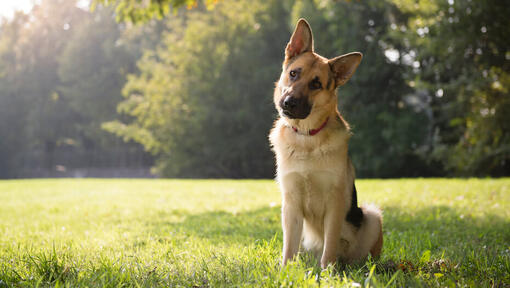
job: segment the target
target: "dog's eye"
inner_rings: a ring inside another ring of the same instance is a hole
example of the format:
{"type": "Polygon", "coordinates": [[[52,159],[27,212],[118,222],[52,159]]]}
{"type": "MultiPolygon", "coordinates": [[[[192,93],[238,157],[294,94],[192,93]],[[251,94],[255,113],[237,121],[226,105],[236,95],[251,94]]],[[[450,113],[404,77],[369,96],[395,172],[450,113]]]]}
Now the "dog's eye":
{"type": "Polygon", "coordinates": [[[297,74],[297,71],[296,70],[292,70],[292,72],[291,70],[289,74],[291,78],[292,79],[296,78],[297,74]]]}
{"type": "Polygon", "coordinates": [[[309,88],[312,90],[317,90],[322,88],[322,85],[318,78],[319,77],[314,78],[309,84],[309,88]]]}

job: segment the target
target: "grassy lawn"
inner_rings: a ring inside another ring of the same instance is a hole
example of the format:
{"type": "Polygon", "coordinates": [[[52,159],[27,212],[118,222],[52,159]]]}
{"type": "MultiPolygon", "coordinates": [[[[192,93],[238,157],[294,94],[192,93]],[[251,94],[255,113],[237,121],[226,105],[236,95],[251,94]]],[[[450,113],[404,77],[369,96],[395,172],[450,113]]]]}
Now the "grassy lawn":
{"type": "Polygon", "coordinates": [[[510,280],[510,179],[464,180],[449,179],[405,180],[359,180],[357,184],[360,202],[375,202],[384,209],[384,246],[381,258],[352,266],[341,265],[322,271],[310,256],[304,255],[297,261],[282,269],[279,264],[281,255],[282,235],[280,224],[280,194],[274,181],[195,180],[36,180],[0,181],[0,287],[37,286],[135,286],[191,287],[284,286],[351,286],[443,286],[509,287],[510,280]]]}

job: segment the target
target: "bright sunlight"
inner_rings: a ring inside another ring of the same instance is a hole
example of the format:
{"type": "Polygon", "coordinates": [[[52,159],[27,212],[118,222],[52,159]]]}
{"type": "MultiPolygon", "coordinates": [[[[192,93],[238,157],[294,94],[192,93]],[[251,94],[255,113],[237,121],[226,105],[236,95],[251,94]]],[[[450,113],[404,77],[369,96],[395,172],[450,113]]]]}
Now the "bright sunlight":
{"type": "Polygon", "coordinates": [[[10,0],[6,1],[0,1],[0,17],[5,18],[12,18],[12,17],[16,11],[22,11],[26,13],[30,11],[34,4],[39,2],[40,1],[32,0],[10,0]]]}

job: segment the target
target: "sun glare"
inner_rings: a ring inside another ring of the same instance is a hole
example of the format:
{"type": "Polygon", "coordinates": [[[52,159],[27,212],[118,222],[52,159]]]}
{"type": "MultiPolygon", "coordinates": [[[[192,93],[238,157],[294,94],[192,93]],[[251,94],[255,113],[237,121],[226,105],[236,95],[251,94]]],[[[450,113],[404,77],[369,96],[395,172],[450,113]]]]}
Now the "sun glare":
{"type": "MultiPolygon", "coordinates": [[[[29,13],[33,6],[40,3],[42,0],[0,0],[0,19],[2,18],[11,19],[16,11],[22,11],[25,13],[29,13]]],[[[90,4],[90,0],[76,0],[76,6],[82,9],[87,10],[90,4]]]]}
{"type": "Polygon", "coordinates": [[[4,1],[0,1],[0,17],[6,18],[10,18],[13,16],[16,11],[22,11],[26,13],[30,11],[34,5],[35,4],[39,2],[40,1],[34,0],[6,0],[8,1],[2,0],[4,1]]]}

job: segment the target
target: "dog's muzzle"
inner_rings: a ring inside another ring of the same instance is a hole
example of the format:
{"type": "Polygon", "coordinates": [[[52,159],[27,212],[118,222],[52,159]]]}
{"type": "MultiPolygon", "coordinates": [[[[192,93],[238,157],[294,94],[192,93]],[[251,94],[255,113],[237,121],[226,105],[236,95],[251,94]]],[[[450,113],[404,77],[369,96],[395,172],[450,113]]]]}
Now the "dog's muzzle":
{"type": "Polygon", "coordinates": [[[285,117],[292,119],[304,119],[310,114],[311,110],[311,106],[307,101],[306,97],[297,98],[291,95],[284,97],[280,102],[280,106],[285,117]]]}

